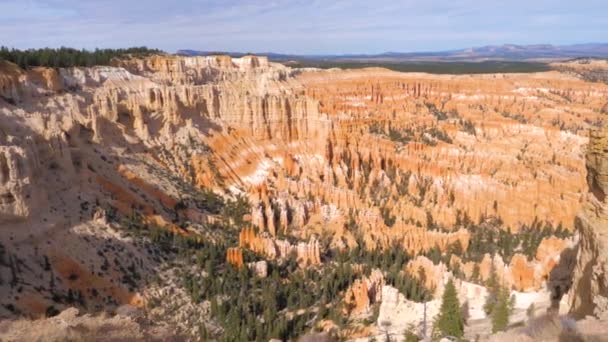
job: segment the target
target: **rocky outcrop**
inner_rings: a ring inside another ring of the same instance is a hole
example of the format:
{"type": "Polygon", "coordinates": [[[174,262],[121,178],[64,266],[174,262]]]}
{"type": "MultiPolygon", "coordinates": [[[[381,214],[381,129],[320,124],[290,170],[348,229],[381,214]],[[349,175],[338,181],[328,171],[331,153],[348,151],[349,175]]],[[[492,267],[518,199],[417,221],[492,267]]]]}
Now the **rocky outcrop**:
{"type": "Polygon", "coordinates": [[[548,272],[544,277],[535,276],[536,270],[534,263],[529,262],[526,256],[522,254],[515,254],[511,260],[508,271],[513,288],[520,291],[540,289],[541,281],[546,280],[548,272]]]}
{"type": "Polygon", "coordinates": [[[494,259],[488,254],[484,255],[483,259],[478,263],[471,261],[464,263],[461,258],[455,255],[451,256],[450,263],[451,267],[461,270],[468,279],[472,278],[475,268],[478,268],[478,277],[477,281],[485,282],[489,278],[493,262],[495,271],[504,284],[510,286],[512,290],[519,291],[537,291],[545,287],[560,286],[560,294],[568,285],[561,280],[564,266],[563,264],[569,263],[571,258],[566,251],[574,248],[574,241],[570,238],[566,239],[562,239],[555,237],[549,237],[542,240],[537,249],[535,259],[529,260],[527,256],[520,253],[515,253],[512,257],[510,262],[506,265],[501,255],[494,255],[494,259]]]}
{"type": "MultiPolygon", "coordinates": [[[[500,217],[506,225],[515,230],[523,223],[530,223],[536,218],[557,225],[561,223],[569,228],[580,204],[580,193],[584,186],[581,161],[582,147],[586,139],[572,135],[568,136],[552,125],[562,120],[559,108],[564,105],[558,97],[564,96],[576,103],[580,111],[587,105],[580,102],[584,97],[600,109],[603,105],[601,99],[607,87],[589,85],[579,88],[578,81],[556,75],[548,75],[542,86],[535,79],[520,79],[507,75],[492,77],[465,77],[398,74],[380,70],[354,71],[350,70],[304,74],[299,76],[307,86],[307,92],[322,103],[322,111],[342,120],[346,134],[356,134],[354,127],[365,125],[370,133],[355,141],[346,137],[336,139],[332,147],[336,151],[355,145],[365,161],[369,154],[375,165],[387,172],[389,162],[403,171],[408,170],[417,176],[416,180],[433,179],[433,184],[423,192],[422,206],[403,200],[393,208],[402,215],[424,223],[426,211],[430,211],[435,223],[451,226],[455,223],[458,210],[465,213],[476,222],[483,216],[494,215],[500,217]],[[449,138],[428,143],[431,129],[443,130],[449,138]],[[532,206],[525,204],[546,197],[559,198],[556,202],[532,206]],[[535,158],[530,154],[544,154],[549,145],[563,152],[551,153],[549,158],[535,158]],[[565,145],[565,140],[576,140],[576,153],[565,145]],[[462,124],[470,121],[471,126],[465,134],[462,124]],[[549,110],[546,101],[552,102],[556,105],[549,110]],[[372,150],[364,146],[378,146],[372,150]],[[426,132],[427,143],[422,142],[426,132]]],[[[408,194],[415,196],[420,194],[413,177],[409,183],[408,194]]],[[[568,119],[574,132],[590,126],[576,124],[568,119]]],[[[596,115],[589,123],[601,122],[601,115],[596,115]]],[[[341,153],[333,153],[334,159],[341,153]]]]}
{"type": "Polygon", "coordinates": [[[442,262],[436,265],[429,259],[424,256],[418,256],[408,263],[405,270],[407,272],[412,276],[419,280],[424,286],[427,289],[434,293],[441,293],[443,289],[444,280],[447,273],[447,268],[442,262]]]}
{"type": "Polygon", "coordinates": [[[0,322],[0,339],[8,341],[50,341],[57,342],[61,341],[90,339],[98,341],[120,341],[135,340],[158,341],[186,341],[187,339],[166,325],[156,325],[144,318],[143,313],[133,308],[121,307],[116,315],[112,316],[100,315],[94,316],[89,314],[79,315],[79,310],[75,308],[69,308],[53,317],[36,320],[17,320],[13,321],[7,320],[0,322]]]}
{"type": "Polygon", "coordinates": [[[296,257],[297,261],[304,265],[314,265],[321,263],[319,242],[313,237],[307,242],[299,242],[293,246],[289,241],[272,238],[269,236],[258,235],[252,227],[242,229],[239,235],[239,246],[243,248],[247,248],[270,259],[284,259],[293,255],[296,257]]]}
{"type": "Polygon", "coordinates": [[[572,287],[569,294],[570,298],[571,313],[577,317],[583,317],[587,315],[592,315],[604,320],[608,319],[608,201],[606,197],[608,193],[608,128],[592,132],[587,154],[586,163],[588,172],[587,180],[590,187],[586,197],[586,201],[576,220],[576,228],[580,235],[580,239],[573,276],[572,287]]]}
{"type": "Polygon", "coordinates": [[[558,255],[566,248],[571,244],[571,241],[554,237],[543,238],[537,249],[535,257],[536,261],[543,262],[555,257],[557,255],[558,255]]]}
{"type": "Polygon", "coordinates": [[[420,336],[424,336],[423,331],[428,337],[431,334],[434,317],[438,314],[441,304],[441,300],[434,300],[424,303],[413,302],[405,298],[396,288],[387,285],[382,288],[382,301],[377,322],[379,331],[387,331],[392,335],[402,335],[405,330],[411,331],[420,336]]]}
{"type": "Polygon", "coordinates": [[[354,316],[365,314],[369,314],[371,309],[371,305],[380,302],[382,299],[382,289],[385,284],[385,280],[381,271],[375,268],[368,277],[364,277],[356,280],[354,282],[346,292],[344,296],[344,300],[346,305],[347,314],[354,316]]]}
{"type": "Polygon", "coordinates": [[[234,266],[238,268],[242,268],[244,264],[243,253],[241,249],[235,247],[231,247],[227,249],[226,261],[234,266]]]}
{"type": "Polygon", "coordinates": [[[0,136],[0,223],[13,220],[23,220],[28,218],[32,211],[36,209],[38,203],[31,200],[34,190],[33,178],[35,175],[37,155],[35,155],[34,142],[30,140],[12,136],[0,136]]]}

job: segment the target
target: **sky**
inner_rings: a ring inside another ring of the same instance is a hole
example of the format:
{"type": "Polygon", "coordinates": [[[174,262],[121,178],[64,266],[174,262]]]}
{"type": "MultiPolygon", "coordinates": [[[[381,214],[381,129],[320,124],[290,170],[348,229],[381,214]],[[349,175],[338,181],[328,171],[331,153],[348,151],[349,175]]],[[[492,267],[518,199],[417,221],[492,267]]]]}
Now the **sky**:
{"type": "Polygon", "coordinates": [[[113,48],[135,46],[147,46],[174,52],[179,49],[191,49],[209,51],[255,52],[271,52],[301,54],[326,54],[439,51],[488,45],[515,44],[553,44],[557,45],[608,41],[608,0],[350,0],[137,0],[0,0],[0,45],[18,48],[30,48],[66,46],[78,48],[113,48]]]}

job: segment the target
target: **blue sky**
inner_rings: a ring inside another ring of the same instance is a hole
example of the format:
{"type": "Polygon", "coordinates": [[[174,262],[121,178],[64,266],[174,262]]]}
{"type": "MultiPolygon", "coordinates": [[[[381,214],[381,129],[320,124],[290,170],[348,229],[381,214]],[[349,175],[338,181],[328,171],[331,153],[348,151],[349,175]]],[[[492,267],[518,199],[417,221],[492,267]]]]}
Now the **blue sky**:
{"type": "Polygon", "coordinates": [[[272,52],[307,54],[332,53],[362,53],[432,51],[507,43],[524,44],[548,43],[565,44],[608,41],[608,0],[365,0],[309,0],[146,0],[0,0],[0,45],[19,48],[68,46],[80,48],[140,46],[156,47],[172,52],[178,49],[187,49],[253,52],[272,52]]]}

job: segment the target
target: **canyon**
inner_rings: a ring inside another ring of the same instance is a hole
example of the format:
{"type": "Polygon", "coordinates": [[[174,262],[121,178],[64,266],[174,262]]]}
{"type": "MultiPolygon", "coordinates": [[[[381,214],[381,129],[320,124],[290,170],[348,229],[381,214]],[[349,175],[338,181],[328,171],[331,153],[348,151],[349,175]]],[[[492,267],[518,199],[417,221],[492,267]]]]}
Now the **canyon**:
{"type": "MultiPolygon", "coordinates": [[[[280,315],[294,321],[310,313],[315,329],[335,333],[344,338],[383,337],[382,322],[404,316],[391,330],[402,335],[405,322],[420,326],[420,312],[433,316],[439,308],[437,301],[450,274],[459,277],[458,289],[463,300],[470,299],[469,316],[484,319],[479,302],[492,269],[520,299],[519,309],[538,298],[541,307],[566,305],[578,319],[590,315],[605,319],[608,308],[603,234],[606,227],[608,84],[593,82],[563,70],[523,74],[441,75],[396,72],[378,68],[344,70],[295,69],[256,56],[233,58],[226,56],[186,57],[156,55],[116,59],[111,66],[24,69],[0,59],[0,318],[11,319],[18,317],[40,318],[74,306],[94,312],[138,308],[190,338],[219,337],[229,329],[217,320],[217,296],[206,297],[206,284],[219,268],[243,282],[260,278],[285,288],[300,281],[294,274],[312,275],[327,270],[353,275],[347,283],[335,280],[337,290],[325,304],[285,306],[280,315]],[[404,294],[393,273],[431,292],[434,299],[425,304],[404,294]],[[400,269],[390,270],[378,255],[396,250],[409,257],[400,269]],[[494,241],[519,241],[496,252],[484,249],[494,241]],[[334,308],[348,323],[340,325],[332,314],[319,318],[319,312],[334,308]],[[344,258],[358,250],[359,257],[344,258]]],[[[316,299],[321,297],[309,283],[302,290],[316,299]]]]}

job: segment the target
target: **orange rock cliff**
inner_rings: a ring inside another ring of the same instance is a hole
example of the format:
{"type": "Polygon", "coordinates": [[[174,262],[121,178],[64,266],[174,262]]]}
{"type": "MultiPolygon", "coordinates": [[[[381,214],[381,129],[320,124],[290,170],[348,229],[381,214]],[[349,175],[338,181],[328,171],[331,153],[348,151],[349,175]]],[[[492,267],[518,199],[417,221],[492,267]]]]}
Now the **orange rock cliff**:
{"type": "MultiPolygon", "coordinates": [[[[126,221],[139,219],[164,231],[207,239],[197,227],[222,219],[217,214],[196,206],[189,189],[212,190],[226,197],[244,196],[251,205],[249,220],[224,258],[240,268],[247,263],[242,253],[247,250],[275,260],[294,254],[301,265],[319,265],[328,249],[401,247],[413,255],[436,248],[444,252],[457,241],[466,250],[472,235],[459,223],[463,217],[478,223],[489,217],[499,218],[505,229],[518,230],[537,221],[573,230],[576,213],[590,203],[581,196],[586,190],[584,155],[588,129],[603,124],[608,85],[587,82],[558,72],[456,76],[402,73],[381,69],[341,70],[300,70],[269,62],[265,57],[193,57],[155,56],[116,61],[114,66],[83,68],[22,70],[9,63],[0,62],[0,224],[2,249],[11,266],[0,266],[3,278],[19,267],[16,287],[5,281],[0,286],[15,312],[40,316],[53,302],[53,292],[72,291],[98,308],[129,303],[141,305],[140,293],[125,274],[152,275],[159,264],[154,251],[143,252],[109,223],[116,216],[126,221]],[[181,216],[187,224],[175,224],[181,216]]],[[[514,289],[539,289],[566,242],[543,241],[534,261],[515,255],[506,271],[514,289]]],[[[362,279],[350,289],[353,313],[367,311],[383,282],[377,278],[362,279]]],[[[598,203],[605,202],[603,173],[594,172],[592,191],[598,203]]],[[[463,265],[462,270],[471,274],[473,265],[463,265]]],[[[0,314],[10,316],[13,312],[3,307],[0,314]]],[[[600,165],[600,159],[587,165],[600,165]]]]}

